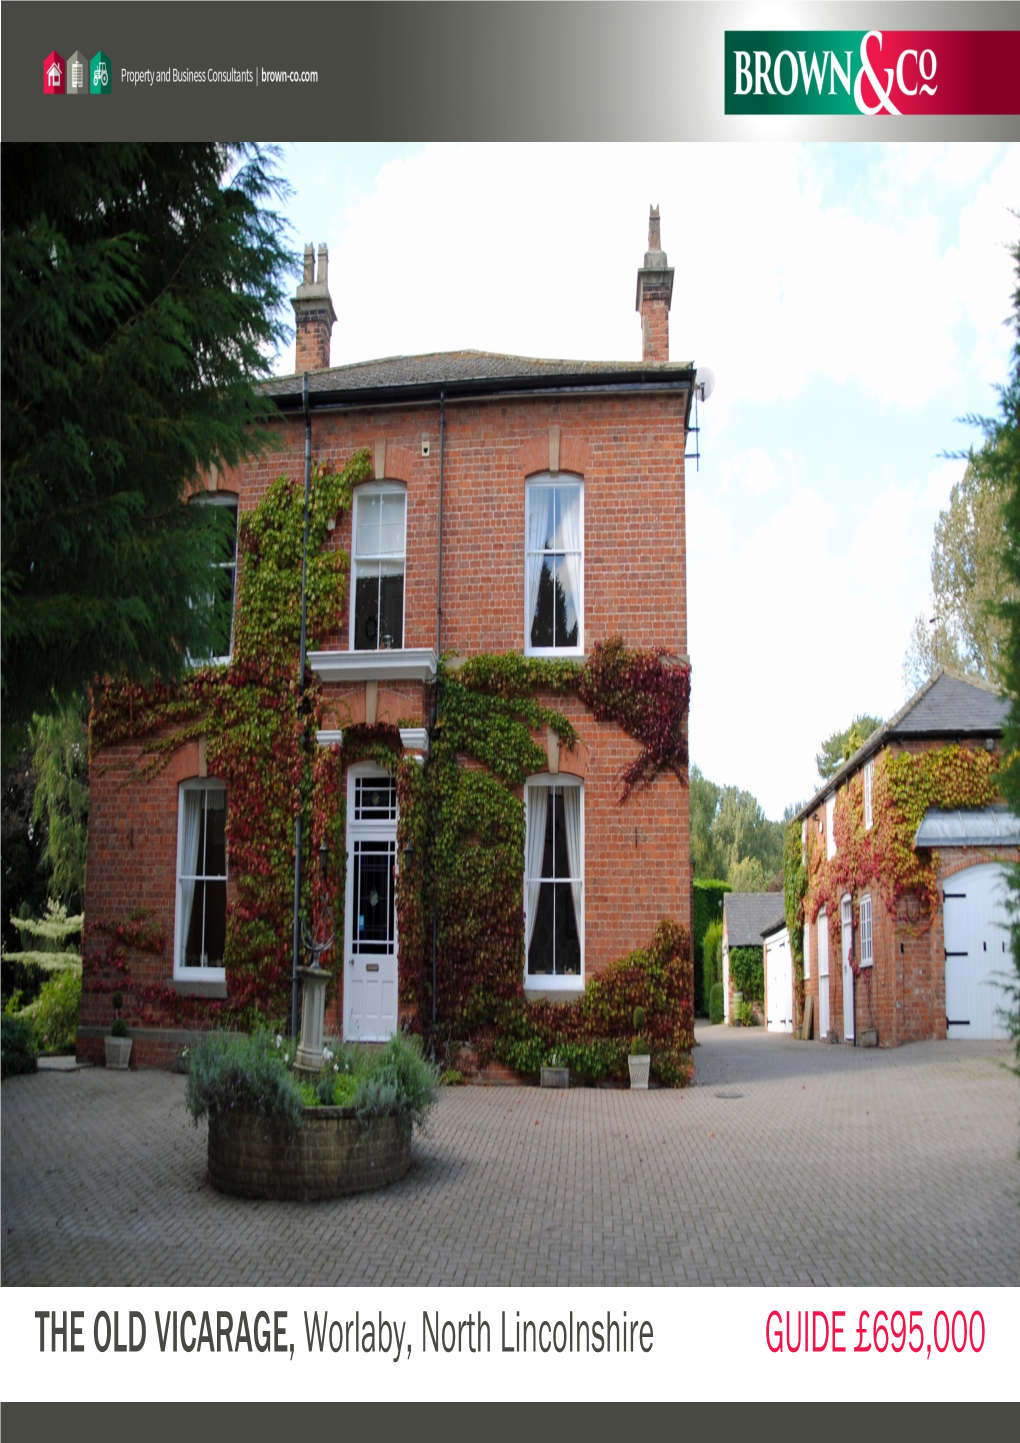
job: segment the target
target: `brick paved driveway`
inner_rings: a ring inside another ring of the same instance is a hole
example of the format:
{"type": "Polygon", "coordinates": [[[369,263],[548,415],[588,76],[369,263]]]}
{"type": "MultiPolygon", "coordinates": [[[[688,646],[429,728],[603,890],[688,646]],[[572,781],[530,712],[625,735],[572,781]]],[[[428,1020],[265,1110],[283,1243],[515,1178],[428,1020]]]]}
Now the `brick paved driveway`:
{"type": "Polygon", "coordinates": [[[857,1051],[746,1031],[698,1028],[697,1085],[681,1093],[612,1090],[462,1089],[445,1091],[427,1138],[415,1138],[411,1173],[389,1190],[329,1204],[255,1204],[219,1196],[205,1181],[205,1128],[195,1130],[183,1107],[184,1078],[160,1073],[51,1073],[7,1080],[2,1087],[2,1280],[4,1284],[788,1284],[1020,1284],[1020,1084],[1006,1069],[1009,1046],[991,1043],[915,1044],[891,1052],[857,1051]]]}

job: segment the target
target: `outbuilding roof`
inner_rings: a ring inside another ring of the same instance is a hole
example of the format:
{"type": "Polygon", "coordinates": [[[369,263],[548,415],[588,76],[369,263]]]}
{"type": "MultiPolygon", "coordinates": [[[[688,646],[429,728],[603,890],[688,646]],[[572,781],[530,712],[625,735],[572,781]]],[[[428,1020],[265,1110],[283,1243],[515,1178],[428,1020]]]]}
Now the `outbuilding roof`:
{"type": "Polygon", "coordinates": [[[773,931],[785,924],[784,899],[782,893],[725,893],[723,901],[726,937],[729,946],[760,946],[765,933],[773,931]]]}
{"type": "Polygon", "coordinates": [[[875,731],[796,814],[796,820],[806,817],[881,748],[896,739],[915,739],[994,738],[1002,735],[1009,704],[994,687],[978,679],[961,677],[940,667],[897,713],[875,731]]]}
{"type": "Polygon", "coordinates": [[[914,846],[923,848],[974,847],[1020,847],[1020,819],[1007,808],[997,806],[981,809],[949,811],[932,808],[927,811],[914,837],[914,846]]]}
{"type": "MultiPolygon", "coordinates": [[[[309,392],[319,406],[328,400],[338,404],[372,404],[378,392],[387,400],[426,398],[444,390],[452,396],[509,391],[552,390],[583,387],[598,389],[625,386],[637,389],[675,388],[691,390],[695,375],[694,363],[559,360],[524,357],[473,350],[385,358],[309,372],[309,392]]],[[[303,373],[275,377],[263,383],[265,391],[287,408],[301,403],[303,373]]]]}

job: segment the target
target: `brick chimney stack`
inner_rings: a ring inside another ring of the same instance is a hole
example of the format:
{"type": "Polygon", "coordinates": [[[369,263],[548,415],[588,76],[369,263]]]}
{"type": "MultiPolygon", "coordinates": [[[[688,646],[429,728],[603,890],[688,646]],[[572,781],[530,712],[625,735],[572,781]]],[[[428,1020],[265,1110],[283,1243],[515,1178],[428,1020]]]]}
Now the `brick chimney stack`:
{"type": "Polygon", "coordinates": [[[638,271],[636,309],[641,314],[642,334],[642,361],[654,363],[666,363],[669,359],[668,317],[671,303],[674,272],[667,264],[667,257],[661,246],[659,207],[650,207],[648,249],[644,258],[644,266],[638,271]]]}
{"type": "Polygon", "coordinates": [[[329,368],[331,333],[336,317],[328,287],[328,249],[323,243],[319,248],[317,276],[313,246],[305,245],[303,283],[299,285],[292,301],[296,320],[296,374],[329,368]]]}

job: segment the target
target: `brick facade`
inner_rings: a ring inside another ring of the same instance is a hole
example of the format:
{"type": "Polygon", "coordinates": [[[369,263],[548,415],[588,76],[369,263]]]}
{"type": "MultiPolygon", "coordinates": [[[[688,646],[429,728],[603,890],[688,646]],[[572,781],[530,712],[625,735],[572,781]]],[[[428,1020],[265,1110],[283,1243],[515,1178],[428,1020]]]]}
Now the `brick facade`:
{"type": "MultiPolygon", "coordinates": [[[[437,647],[440,465],[443,469],[442,650],[462,655],[525,650],[525,486],[537,474],[582,481],[583,489],[583,649],[620,632],[627,646],[687,654],[684,454],[693,370],[669,366],[663,385],[649,384],[647,368],[630,373],[610,374],[552,395],[535,385],[489,395],[429,394],[391,403],[370,392],[356,404],[312,409],[312,464],[338,469],[362,447],[373,457],[375,479],[398,480],[407,488],[403,648],[437,647]]],[[[663,917],[691,925],[691,881],[688,786],[668,772],[620,804],[620,773],[641,748],[614,723],[598,723],[577,699],[544,698],[568,716],[581,736],[576,750],[549,756],[563,771],[583,776],[585,816],[585,973],[588,977],[634,947],[647,944],[663,917]]],[[[164,929],[164,952],[130,955],[135,988],[172,979],[180,782],[204,775],[204,751],[195,741],[180,749],[163,771],[145,781],[135,775],[141,748],[130,742],[104,748],[93,767],[86,921],[123,918],[143,906],[164,929]]],[[[341,729],[364,721],[428,727],[433,690],[419,681],[324,681],[323,729],[341,729]]],[[[283,447],[210,483],[238,497],[240,513],[254,509],[280,474],[304,484],[304,414],[293,406],[279,423],[283,447]]],[[[298,369],[327,360],[332,308],[324,283],[326,260],[321,250],[317,277],[309,247],[296,305],[298,369]]],[[[102,973],[86,986],[79,1051],[90,1056],[102,1042],[90,1030],[109,1026],[116,976],[102,973]]],[[[162,1048],[138,1045],[143,1018],[136,998],[129,998],[124,1011],[136,1041],[133,1063],[166,1062],[162,1048]]],[[[351,553],[353,508],[342,515],[329,544],[351,553]]],[[[315,639],[322,650],[349,651],[347,617],[339,633],[315,639]]],[[[669,311],[659,267],[647,302],[669,311]]],[[[327,1021],[337,1026],[343,1017],[341,990],[327,1021]]]]}

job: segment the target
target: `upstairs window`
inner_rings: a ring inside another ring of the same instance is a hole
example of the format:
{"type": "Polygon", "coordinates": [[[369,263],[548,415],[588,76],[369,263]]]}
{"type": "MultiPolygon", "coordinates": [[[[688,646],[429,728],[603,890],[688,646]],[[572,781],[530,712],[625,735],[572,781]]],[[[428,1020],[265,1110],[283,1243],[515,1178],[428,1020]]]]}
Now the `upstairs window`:
{"type": "Polygon", "coordinates": [[[351,649],[361,651],[403,648],[406,511],[406,491],[381,484],[360,488],[354,495],[353,528],[351,649]]]}
{"type": "Polygon", "coordinates": [[[872,797],[874,770],[874,760],[869,760],[864,769],[863,778],[864,820],[866,829],[871,829],[873,822],[873,812],[872,797]]]}
{"type": "Polygon", "coordinates": [[[209,656],[197,664],[229,662],[232,652],[232,639],[236,591],[238,508],[238,496],[224,493],[208,493],[194,497],[190,505],[215,507],[222,512],[224,520],[224,537],[220,560],[213,564],[210,590],[208,601],[213,613],[213,638],[209,656]]]}
{"type": "Polygon", "coordinates": [[[583,489],[581,483],[542,479],[529,483],[526,489],[526,581],[525,648],[527,654],[581,654],[583,650],[583,489]]]}
{"type": "Polygon", "coordinates": [[[872,900],[869,894],[861,897],[860,906],[860,964],[861,968],[873,966],[872,905],[872,900]]]}
{"type": "Polygon", "coordinates": [[[212,980],[222,979],[226,926],[227,861],[225,828],[226,812],[226,792],[221,783],[209,780],[184,783],[180,788],[178,844],[175,973],[176,977],[201,976],[212,980]]]}
{"type": "Polygon", "coordinates": [[[827,859],[832,859],[836,854],[836,843],[834,833],[834,815],[835,795],[830,795],[825,802],[825,822],[827,859]]]}

